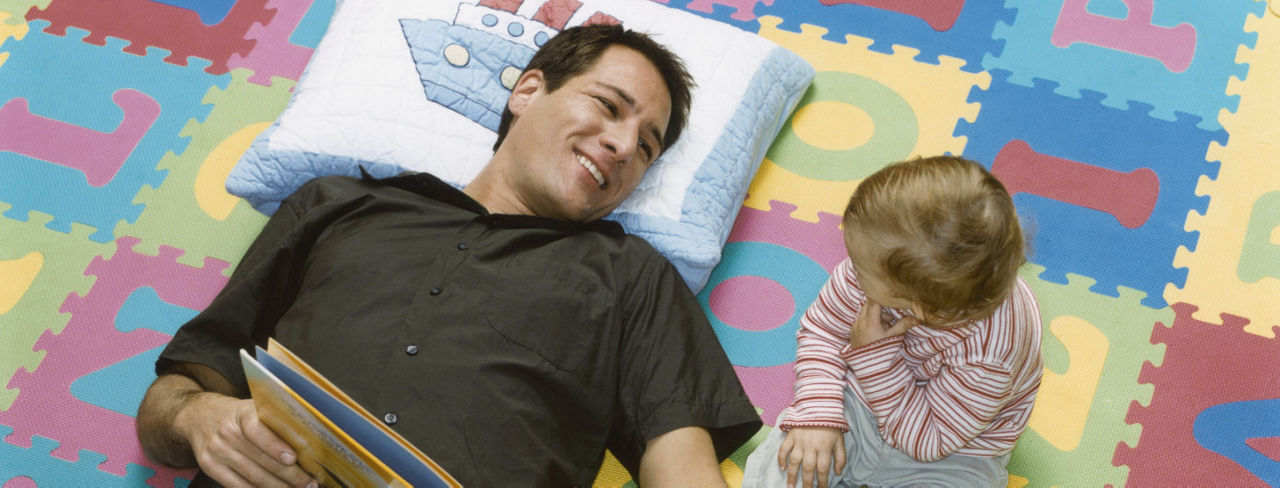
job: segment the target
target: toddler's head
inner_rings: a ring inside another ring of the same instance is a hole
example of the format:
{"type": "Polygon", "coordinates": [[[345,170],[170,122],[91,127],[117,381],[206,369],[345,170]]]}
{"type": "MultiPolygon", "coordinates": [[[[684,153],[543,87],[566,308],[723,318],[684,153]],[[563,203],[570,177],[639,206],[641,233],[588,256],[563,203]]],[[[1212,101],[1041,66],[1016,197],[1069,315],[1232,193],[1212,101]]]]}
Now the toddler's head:
{"type": "Polygon", "coordinates": [[[845,242],[862,289],[872,301],[890,307],[912,310],[923,324],[936,327],[949,326],[991,315],[1007,297],[1015,281],[1018,267],[1024,263],[1024,240],[1012,200],[1003,185],[981,165],[959,157],[937,156],[893,163],[865,179],[854,192],[844,214],[845,242]]]}

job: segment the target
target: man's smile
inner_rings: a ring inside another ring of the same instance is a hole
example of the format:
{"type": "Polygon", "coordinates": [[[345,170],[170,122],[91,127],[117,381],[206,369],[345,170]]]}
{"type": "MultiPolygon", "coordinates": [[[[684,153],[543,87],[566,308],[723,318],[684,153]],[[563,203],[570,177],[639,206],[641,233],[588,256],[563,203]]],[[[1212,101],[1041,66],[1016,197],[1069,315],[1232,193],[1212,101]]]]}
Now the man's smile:
{"type": "Polygon", "coordinates": [[[596,165],[583,155],[575,152],[575,155],[579,164],[586,168],[596,181],[600,189],[603,189],[607,187],[607,182],[604,176],[596,165]]]}

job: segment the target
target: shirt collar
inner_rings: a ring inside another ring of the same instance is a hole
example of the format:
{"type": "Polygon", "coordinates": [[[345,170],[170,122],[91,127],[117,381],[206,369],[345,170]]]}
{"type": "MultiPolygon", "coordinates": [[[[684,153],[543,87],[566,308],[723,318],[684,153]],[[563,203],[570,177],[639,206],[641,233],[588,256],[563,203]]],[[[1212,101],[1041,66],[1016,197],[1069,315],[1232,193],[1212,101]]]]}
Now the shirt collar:
{"type": "Polygon", "coordinates": [[[587,222],[580,222],[529,215],[507,214],[492,214],[481,204],[457,188],[428,173],[420,172],[406,172],[387,178],[374,178],[361,166],[361,178],[365,181],[398,188],[472,212],[503,226],[544,228],[569,232],[594,231],[620,235],[625,234],[624,228],[616,222],[607,220],[598,220],[587,222]]]}

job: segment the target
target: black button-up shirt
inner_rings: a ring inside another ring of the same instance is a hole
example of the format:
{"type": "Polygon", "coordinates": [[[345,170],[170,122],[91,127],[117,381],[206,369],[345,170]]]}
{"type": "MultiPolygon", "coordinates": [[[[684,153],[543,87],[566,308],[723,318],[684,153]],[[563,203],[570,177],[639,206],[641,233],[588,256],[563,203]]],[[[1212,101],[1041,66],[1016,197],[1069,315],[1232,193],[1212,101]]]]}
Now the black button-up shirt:
{"type": "Polygon", "coordinates": [[[642,239],[627,235],[613,222],[576,223],[530,216],[490,214],[470,197],[429,175],[415,174],[380,180],[326,177],[311,181],[285,200],[244,257],[226,287],[208,308],[180,329],[156,365],[162,374],[176,361],[206,364],[243,387],[245,383],[237,353],[274,336],[468,486],[589,485],[597,474],[607,447],[635,474],[648,439],[680,427],[695,425],[708,428],[722,459],[753,435],[761,425],[701,308],[673,267],[642,239]]]}

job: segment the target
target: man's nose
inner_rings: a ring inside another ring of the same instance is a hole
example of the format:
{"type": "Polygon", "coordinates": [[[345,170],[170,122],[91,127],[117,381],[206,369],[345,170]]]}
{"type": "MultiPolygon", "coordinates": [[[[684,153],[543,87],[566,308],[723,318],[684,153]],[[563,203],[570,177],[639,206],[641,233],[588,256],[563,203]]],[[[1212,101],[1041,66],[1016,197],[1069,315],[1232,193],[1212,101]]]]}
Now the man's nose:
{"type": "Polygon", "coordinates": [[[637,129],[626,123],[611,123],[603,135],[603,144],[618,162],[624,164],[631,161],[634,157],[637,149],[638,141],[637,129]]]}

